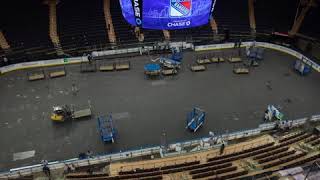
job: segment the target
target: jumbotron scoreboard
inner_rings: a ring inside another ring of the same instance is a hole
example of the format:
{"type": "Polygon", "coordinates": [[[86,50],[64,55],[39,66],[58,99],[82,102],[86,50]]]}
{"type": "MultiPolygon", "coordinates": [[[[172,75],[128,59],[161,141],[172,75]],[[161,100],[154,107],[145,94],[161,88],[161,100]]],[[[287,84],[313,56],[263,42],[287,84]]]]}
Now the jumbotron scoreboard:
{"type": "Polygon", "coordinates": [[[189,28],[203,25],[208,23],[213,14],[216,0],[120,0],[122,11],[123,16],[129,24],[147,29],[152,29],[167,30],[189,28]]]}

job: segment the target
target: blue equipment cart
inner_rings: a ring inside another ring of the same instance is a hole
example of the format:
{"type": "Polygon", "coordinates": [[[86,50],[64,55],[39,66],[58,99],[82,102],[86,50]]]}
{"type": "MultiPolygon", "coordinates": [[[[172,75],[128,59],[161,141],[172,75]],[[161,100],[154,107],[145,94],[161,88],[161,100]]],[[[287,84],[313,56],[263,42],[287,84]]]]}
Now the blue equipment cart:
{"type": "Polygon", "coordinates": [[[188,113],[187,118],[187,124],[186,128],[187,128],[193,131],[194,132],[196,132],[203,124],[205,120],[205,112],[199,108],[194,107],[192,111],[188,113]]]}
{"type": "Polygon", "coordinates": [[[149,76],[159,76],[161,72],[161,68],[159,64],[152,63],[150,64],[146,64],[144,67],[144,73],[149,76]]]}
{"type": "Polygon", "coordinates": [[[181,51],[174,50],[172,54],[170,59],[174,60],[172,61],[181,62],[182,61],[183,55],[181,51]]]}
{"type": "Polygon", "coordinates": [[[302,76],[305,75],[309,74],[311,71],[311,67],[303,62],[302,60],[296,60],[294,65],[294,69],[302,75],[302,76]]]}
{"type": "Polygon", "coordinates": [[[180,68],[181,62],[183,58],[183,53],[182,55],[181,49],[179,49],[175,48],[177,49],[172,49],[172,53],[170,57],[160,57],[160,62],[164,67],[169,68],[180,68]]]}
{"type": "Polygon", "coordinates": [[[116,134],[116,130],[113,123],[111,114],[108,118],[101,116],[97,118],[98,122],[98,127],[102,141],[106,142],[110,142],[114,143],[116,134]]]}

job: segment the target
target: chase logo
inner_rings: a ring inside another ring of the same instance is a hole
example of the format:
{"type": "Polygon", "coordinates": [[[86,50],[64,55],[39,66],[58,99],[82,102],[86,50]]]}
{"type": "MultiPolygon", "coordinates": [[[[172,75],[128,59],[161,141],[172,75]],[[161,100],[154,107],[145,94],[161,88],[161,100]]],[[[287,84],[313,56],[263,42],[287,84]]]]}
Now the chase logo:
{"type": "Polygon", "coordinates": [[[191,8],[192,0],[170,0],[170,16],[173,17],[183,17],[190,16],[191,14],[191,8]]]}

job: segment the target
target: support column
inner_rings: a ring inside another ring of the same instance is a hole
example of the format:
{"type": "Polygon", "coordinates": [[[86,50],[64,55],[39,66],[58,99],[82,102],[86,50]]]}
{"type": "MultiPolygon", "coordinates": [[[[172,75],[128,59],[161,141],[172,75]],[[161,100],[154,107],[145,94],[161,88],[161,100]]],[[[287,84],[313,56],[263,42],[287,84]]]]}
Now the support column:
{"type": "Polygon", "coordinates": [[[116,35],[114,29],[113,23],[112,21],[112,17],[110,11],[110,0],[104,0],[104,11],[106,27],[108,29],[106,29],[108,34],[108,38],[110,43],[115,45],[116,43],[116,35]]]}
{"type": "Polygon", "coordinates": [[[170,38],[170,32],[167,30],[163,30],[164,37],[166,41],[170,41],[171,36],[170,38]]]}
{"type": "Polygon", "coordinates": [[[300,0],[299,5],[299,7],[297,9],[296,16],[292,27],[290,31],[289,30],[289,35],[291,36],[295,36],[299,31],[305,17],[308,12],[312,7],[316,7],[317,5],[315,1],[316,0],[300,0]],[[301,11],[299,11],[300,9],[300,5],[301,7],[301,11]]]}
{"type": "Polygon", "coordinates": [[[49,36],[53,44],[56,51],[57,55],[63,55],[64,53],[61,46],[59,37],[57,31],[57,21],[56,4],[58,3],[57,0],[48,0],[44,2],[49,6],[49,36]]]}
{"type": "Polygon", "coordinates": [[[7,41],[2,31],[0,29],[0,45],[1,49],[6,50],[10,49],[10,46],[7,41]]]}
{"type": "Polygon", "coordinates": [[[251,31],[255,33],[256,31],[256,22],[255,18],[254,5],[254,0],[248,0],[248,4],[249,18],[250,25],[251,31]]]}

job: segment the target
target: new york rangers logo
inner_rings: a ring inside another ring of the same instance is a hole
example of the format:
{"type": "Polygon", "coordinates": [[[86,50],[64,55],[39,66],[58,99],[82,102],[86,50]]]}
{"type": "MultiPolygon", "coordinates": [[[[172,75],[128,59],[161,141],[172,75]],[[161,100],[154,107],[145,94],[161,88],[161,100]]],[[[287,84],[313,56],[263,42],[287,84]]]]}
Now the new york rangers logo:
{"type": "Polygon", "coordinates": [[[170,0],[170,16],[173,17],[183,17],[190,16],[191,14],[191,8],[192,0],[170,0]]]}

